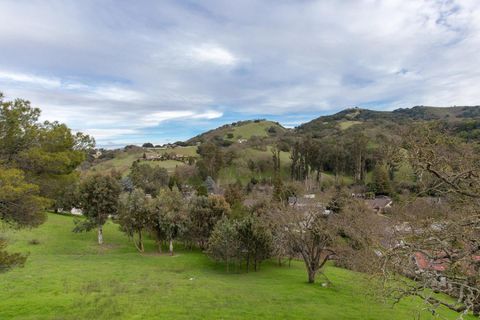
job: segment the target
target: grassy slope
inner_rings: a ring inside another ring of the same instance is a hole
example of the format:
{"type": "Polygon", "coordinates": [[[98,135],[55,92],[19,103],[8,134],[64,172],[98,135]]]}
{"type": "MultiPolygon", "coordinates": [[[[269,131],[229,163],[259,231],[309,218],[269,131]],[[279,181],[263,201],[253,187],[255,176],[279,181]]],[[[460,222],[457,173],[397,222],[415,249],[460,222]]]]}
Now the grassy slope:
{"type": "MultiPolygon", "coordinates": [[[[136,152],[129,151],[120,153],[113,159],[102,162],[89,169],[91,171],[95,171],[102,172],[114,169],[118,171],[123,175],[127,175],[132,164],[136,160],[142,158],[144,152],[148,154],[159,153],[157,154],[173,153],[185,156],[191,156],[193,157],[198,156],[196,153],[197,146],[191,146],[187,147],[180,147],[164,149],[156,149],[140,150],[136,152]]],[[[183,162],[172,160],[165,161],[150,161],[146,162],[153,166],[159,166],[165,168],[170,172],[173,172],[176,166],[184,165],[183,162]]]]}
{"type": "MultiPolygon", "coordinates": [[[[272,168],[263,174],[259,173],[252,173],[248,168],[248,161],[251,160],[257,161],[261,159],[266,159],[270,160],[272,157],[271,147],[269,145],[265,151],[251,148],[247,148],[242,150],[239,155],[239,158],[235,159],[232,165],[221,169],[219,175],[220,181],[223,183],[233,183],[239,179],[244,184],[249,182],[251,177],[253,176],[259,180],[263,178],[271,178],[273,175],[273,168],[272,168]]],[[[280,155],[282,171],[282,175],[286,178],[289,177],[289,168],[291,161],[289,152],[281,152],[280,155]]]]}
{"type": "Polygon", "coordinates": [[[338,123],[341,130],[345,130],[353,126],[354,125],[362,123],[359,121],[350,121],[346,120],[348,121],[342,121],[338,123]]]}
{"type": "MultiPolygon", "coordinates": [[[[241,155],[238,159],[235,159],[233,165],[220,169],[219,178],[220,182],[224,184],[233,183],[239,180],[245,185],[250,181],[251,177],[254,177],[259,180],[263,178],[270,179],[274,176],[273,168],[263,173],[252,173],[248,168],[248,160],[251,159],[255,161],[262,159],[272,159],[271,146],[268,146],[265,151],[249,148],[242,150],[241,155]]],[[[281,175],[287,181],[290,177],[290,169],[291,163],[290,152],[280,152],[281,168],[281,175]]],[[[332,184],[335,178],[333,174],[329,173],[323,172],[322,177],[323,182],[332,184]]],[[[340,178],[345,183],[352,183],[352,177],[344,176],[340,178]]],[[[312,172],[311,178],[315,180],[316,173],[312,172]]]]}
{"type": "Polygon", "coordinates": [[[125,152],[121,152],[123,153],[117,154],[115,158],[102,162],[96,165],[89,169],[89,171],[94,172],[103,172],[108,171],[114,169],[119,172],[123,174],[127,174],[130,168],[132,163],[139,158],[142,157],[142,153],[125,152]]]}
{"type": "Polygon", "coordinates": [[[202,141],[207,141],[213,139],[218,136],[226,140],[237,141],[240,137],[244,139],[250,139],[253,135],[261,137],[265,137],[269,135],[267,131],[272,126],[276,128],[278,133],[286,131],[286,129],[277,123],[270,121],[252,121],[250,122],[244,122],[236,125],[228,124],[218,128],[211,130],[192,138],[187,141],[190,143],[194,143],[202,141]],[[233,138],[227,138],[229,133],[233,134],[233,138]]]}
{"type": "MultiPolygon", "coordinates": [[[[253,122],[242,125],[237,127],[233,127],[229,132],[233,133],[234,136],[235,137],[229,140],[236,140],[240,138],[249,139],[253,136],[263,137],[268,136],[267,130],[272,126],[278,128],[276,129],[280,131],[286,130],[274,122],[268,121],[262,121],[260,122],[253,122]]],[[[226,136],[223,138],[228,139],[226,136]]]]}
{"type": "Polygon", "coordinates": [[[184,147],[179,147],[163,149],[148,149],[155,152],[156,152],[160,154],[170,153],[174,152],[173,153],[185,156],[197,157],[198,155],[196,151],[197,151],[197,146],[188,146],[184,147]]]}
{"type": "MultiPolygon", "coordinates": [[[[291,268],[281,267],[267,262],[258,273],[226,274],[221,266],[215,264],[199,252],[181,251],[175,256],[155,255],[152,241],[147,242],[146,254],[139,254],[113,223],[107,223],[105,230],[106,247],[98,247],[95,243],[95,233],[72,234],[72,218],[50,214],[48,222],[37,229],[10,233],[11,249],[31,253],[26,266],[0,275],[0,319],[238,319],[413,319],[420,302],[409,301],[401,303],[393,309],[375,302],[368,297],[358,274],[334,267],[328,267],[326,273],[334,285],[328,288],[306,284],[304,265],[295,261],[291,268]],[[30,239],[39,239],[40,245],[27,244],[30,239]]],[[[430,319],[427,313],[423,313],[421,319],[430,319]]],[[[446,313],[449,318],[454,318],[452,314],[446,313]]]]}

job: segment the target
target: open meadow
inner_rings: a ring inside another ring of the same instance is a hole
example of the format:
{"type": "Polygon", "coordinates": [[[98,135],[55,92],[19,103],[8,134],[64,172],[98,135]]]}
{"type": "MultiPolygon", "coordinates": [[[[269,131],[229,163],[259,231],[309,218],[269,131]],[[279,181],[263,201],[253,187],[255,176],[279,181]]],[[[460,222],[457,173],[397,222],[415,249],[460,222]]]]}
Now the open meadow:
{"type": "MultiPolygon", "coordinates": [[[[295,261],[292,265],[279,267],[273,262],[263,263],[259,272],[227,273],[222,265],[216,264],[199,251],[179,250],[173,258],[167,254],[160,255],[156,253],[153,241],[146,241],[146,252],[140,255],[113,222],[107,222],[104,232],[106,245],[97,246],[95,232],[78,234],[72,233],[73,217],[49,214],[48,221],[37,229],[6,232],[11,244],[10,251],[30,252],[25,268],[18,268],[0,276],[0,319],[241,319],[413,319],[420,314],[420,319],[430,319],[428,312],[420,312],[422,305],[421,301],[405,300],[394,307],[377,302],[367,295],[366,283],[359,274],[331,266],[326,267],[326,274],[333,284],[329,287],[322,287],[322,278],[314,285],[307,284],[303,262],[295,261]]],[[[447,318],[454,319],[454,314],[444,313],[447,318]]]]}

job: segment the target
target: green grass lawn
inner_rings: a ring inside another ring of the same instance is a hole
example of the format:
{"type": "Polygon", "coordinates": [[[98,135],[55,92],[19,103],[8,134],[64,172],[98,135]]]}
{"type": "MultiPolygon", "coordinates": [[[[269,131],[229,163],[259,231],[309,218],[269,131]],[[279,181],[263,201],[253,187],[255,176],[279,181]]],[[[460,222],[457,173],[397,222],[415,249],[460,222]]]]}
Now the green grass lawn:
{"type": "MultiPolygon", "coordinates": [[[[174,256],[156,254],[153,241],[147,241],[146,254],[139,254],[114,223],[108,223],[105,228],[105,245],[100,247],[95,243],[96,237],[94,232],[79,234],[72,233],[73,222],[71,217],[49,214],[49,220],[38,229],[6,232],[11,242],[9,250],[30,253],[26,266],[0,275],[0,319],[414,319],[421,306],[419,301],[403,302],[393,308],[375,301],[365,294],[366,290],[361,275],[328,265],[326,273],[333,283],[332,287],[323,287],[319,284],[308,285],[302,262],[294,262],[291,267],[279,267],[272,262],[263,264],[259,272],[227,274],[222,266],[212,262],[202,253],[194,251],[180,251],[174,256]],[[41,244],[33,245],[28,243],[34,238],[41,244]]],[[[421,319],[430,319],[429,313],[421,313],[421,319]]],[[[447,317],[453,319],[453,314],[445,313],[447,317]]]]}

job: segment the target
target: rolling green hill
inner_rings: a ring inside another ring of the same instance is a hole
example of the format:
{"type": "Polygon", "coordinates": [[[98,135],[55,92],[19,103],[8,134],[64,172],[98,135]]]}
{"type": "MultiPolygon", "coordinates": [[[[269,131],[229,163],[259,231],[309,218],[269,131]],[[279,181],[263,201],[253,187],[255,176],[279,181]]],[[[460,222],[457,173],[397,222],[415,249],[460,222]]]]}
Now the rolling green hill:
{"type": "MultiPolygon", "coordinates": [[[[167,153],[171,153],[188,157],[198,158],[197,147],[199,143],[210,141],[227,150],[234,150],[236,157],[235,161],[221,170],[219,179],[225,184],[239,180],[246,183],[252,176],[259,179],[272,177],[272,172],[268,170],[261,173],[252,172],[248,168],[248,162],[252,160],[265,162],[271,159],[271,147],[278,142],[286,142],[291,145],[296,139],[309,135],[315,139],[321,139],[325,138],[335,140],[342,138],[347,141],[361,133],[369,138],[369,148],[374,149],[379,145],[378,136],[384,136],[398,139],[399,135],[404,129],[406,125],[416,122],[440,121],[459,136],[469,140],[480,141],[480,106],[472,107],[452,107],[446,108],[418,106],[410,109],[399,109],[392,111],[379,111],[356,108],[347,109],[332,115],[322,116],[299,126],[292,130],[287,129],[275,122],[264,120],[257,120],[241,121],[225,125],[192,138],[184,143],[188,146],[169,148],[143,148],[123,149],[115,152],[114,158],[104,161],[95,162],[88,172],[94,171],[99,172],[115,169],[124,175],[128,174],[129,169],[134,161],[143,159],[144,154],[148,156],[161,155],[167,153]]],[[[173,172],[177,166],[184,166],[184,162],[173,160],[164,161],[147,161],[150,165],[165,167],[169,172],[173,172]]],[[[282,174],[287,178],[290,161],[289,152],[281,152],[282,174]]],[[[401,177],[408,177],[408,168],[403,168],[406,173],[401,177]]],[[[327,181],[329,174],[325,174],[327,181]]]]}
{"type": "MultiPolygon", "coordinates": [[[[188,146],[186,147],[160,148],[139,148],[118,150],[115,154],[114,158],[94,164],[91,168],[88,169],[88,172],[102,172],[112,170],[119,172],[123,175],[128,175],[130,168],[134,161],[138,160],[142,161],[144,156],[151,156],[162,155],[167,153],[171,153],[187,157],[197,157],[196,146],[188,146]]],[[[171,172],[173,172],[177,166],[185,165],[185,163],[181,161],[171,160],[167,160],[163,161],[144,161],[153,166],[159,166],[164,168],[171,172]]]]}
{"type": "Polygon", "coordinates": [[[203,142],[216,139],[219,140],[226,140],[234,142],[238,141],[240,139],[250,139],[252,136],[263,137],[273,136],[281,134],[287,131],[287,129],[281,126],[279,123],[265,120],[249,120],[247,121],[241,121],[225,125],[192,138],[187,141],[188,144],[195,144],[199,142],[203,142]]]}
{"type": "MultiPolygon", "coordinates": [[[[405,300],[393,307],[374,300],[368,293],[369,282],[360,274],[327,265],[326,274],[332,282],[332,286],[324,287],[320,276],[318,285],[307,285],[304,263],[295,260],[291,266],[278,267],[274,262],[263,263],[259,272],[226,273],[224,267],[211,261],[199,251],[181,250],[174,256],[156,254],[153,241],[146,240],[146,253],[140,255],[125,235],[120,232],[118,226],[108,221],[104,230],[106,244],[102,247],[96,244],[96,235],[94,231],[81,234],[72,233],[73,218],[49,213],[48,221],[37,229],[20,231],[6,230],[6,234],[11,243],[10,250],[31,253],[24,268],[15,269],[0,276],[0,319],[190,319],[399,319],[431,319],[431,315],[423,309],[422,301],[416,300],[405,300]],[[39,244],[32,244],[32,240],[36,240],[39,244]]],[[[455,319],[454,315],[446,310],[440,310],[447,319],[455,319]]]]}
{"type": "Polygon", "coordinates": [[[339,130],[343,130],[360,125],[364,129],[370,129],[375,128],[386,131],[395,131],[397,127],[403,125],[417,121],[442,121],[453,124],[458,124],[470,120],[480,120],[480,106],[466,107],[435,107],[417,106],[412,108],[397,109],[393,111],[379,111],[357,108],[349,108],[332,115],[322,116],[303,124],[296,128],[296,132],[300,134],[310,133],[319,136],[323,136],[333,134],[339,130]]]}

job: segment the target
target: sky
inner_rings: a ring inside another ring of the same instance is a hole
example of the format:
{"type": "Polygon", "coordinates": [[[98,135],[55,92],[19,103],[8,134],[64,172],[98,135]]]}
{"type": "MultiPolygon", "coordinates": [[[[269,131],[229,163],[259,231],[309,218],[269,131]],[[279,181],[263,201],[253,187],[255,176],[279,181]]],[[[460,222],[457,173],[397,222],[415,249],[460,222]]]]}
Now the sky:
{"type": "Polygon", "coordinates": [[[204,131],[236,120],[269,118],[291,128],[319,116],[355,106],[379,110],[387,110],[418,105],[443,106],[480,104],[480,0],[267,0],[263,1],[123,0],[0,0],[0,90],[8,99],[23,98],[42,109],[42,120],[57,120],[68,124],[71,128],[94,136],[99,146],[112,147],[149,142],[160,144],[186,139],[204,131]]]}

